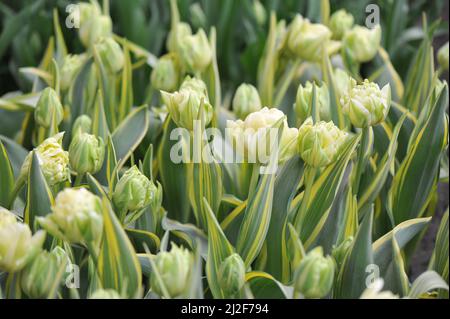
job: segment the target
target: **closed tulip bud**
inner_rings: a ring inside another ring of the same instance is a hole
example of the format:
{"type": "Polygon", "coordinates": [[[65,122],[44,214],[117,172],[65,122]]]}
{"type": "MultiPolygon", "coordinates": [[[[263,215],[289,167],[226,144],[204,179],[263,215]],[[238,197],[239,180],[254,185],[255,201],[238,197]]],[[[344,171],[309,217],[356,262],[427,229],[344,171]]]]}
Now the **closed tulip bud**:
{"type": "Polygon", "coordinates": [[[5,209],[0,208],[0,271],[3,271],[12,273],[21,270],[26,264],[32,260],[41,249],[42,246],[45,239],[45,232],[39,231],[33,236],[28,225],[17,221],[15,215],[5,209]]]}
{"type": "Polygon", "coordinates": [[[204,31],[201,29],[194,35],[189,35],[185,36],[180,40],[179,47],[179,54],[181,62],[183,66],[186,70],[190,72],[195,73],[203,72],[206,68],[211,62],[212,58],[212,53],[209,41],[204,31]]]}
{"type": "Polygon", "coordinates": [[[380,46],[381,36],[381,28],[378,24],[375,28],[371,29],[366,28],[361,26],[355,26],[344,35],[343,42],[343,47],[346,52],[350,54],[351,58],[360,63],[368,62],[374,58],[380,46]]]}
{"type": "Polygon", "coordinates": [[[92,122],[91,118],[87,115],[84,115],[84,114],[80,116],[75,120],[72,130],[72,134],[75,135],[81,133],[90,133],[91,131],[92,126],[92,122]]]}
{"type": "Polygon", "coordinates": [[[341,40],[346,32],[351,29],[354,23],[354,19],[352,15],[343,9],[337,11],[331,16],[329,26],[332,32],[332,38],[336,40],[341,40]]]}
{"type": "Polygon", "coordinates": [[[97,2],[92,2],[88,3],[84,2],[80,2],[77,6],[79,14],[79,19],[80,25],[81,25],[88,22],[91,18],[101,15],[101,9],[97,2]]]}
{"type": "MultiPolygon", "coordinates": [[[[237,148],[237,152],[241,154],[245,159],[251,163],[267,164],[273,150],[272,147],[274,140],[270,133],[269,129],[276,123],[285,116],[281,110],[274,108],[270,109],[265,107],[259,111],[249,114],[244,121],[240,120],[233,121],[228,119],[227,123],[227,127],[226,131],[237,148]]],[[[296,128],[289,128],[285,117],[282,125],[284,126],[278,148],[279,152],[278,163],[284,162],[295,154],[298,131],[296,128]]]]}
{"type": "MultiPolygon", "coordinates": [[[[70,173],[68,165],[69,163],[69,159],[68,152],[64,151],[62,147],[62,140],[65,133],[61,132],[52,137],[50,137],[45,140],[35,149],[35,153],[38,159],[40,166],[48,184],[52,186],[65,181],[70,180],[70,173]]],[[[31,151],[26,158],[21,169],[20,178],[25,178],[28,174],[31,162],[31,151]]]]}
{"type": "Polygon", "coordinates": [[[174,54],[169,54],[160,58],[157,63],[151,74],[151,84],[155,89],[169,92],[173,92],[178,88],[179,78],[180,73],[177,59],[174,54]]]}
{"type": "Polygon", "coordinates": [[[228,257],[221,263],[218,275],[219,280],[219,284],[221,288],[227,296],[235,296],[241,289],[245,283],[245,274],[246,272],[244,263],[242,259],[238,254],[234,253],[228,257]]]}
{"type": "Polygon", "coordinates": [[[43,90],[36,105],[34,113],[35,120],[37,124],[43,127],[47,128],[51,127],[52,123],[59,125],[63,119],[64,113],[63,108],[57,93],[54,89],[48,87],[43,90]]]}
{"type": "Polygon", "coordinates": [[[194,91],[198,94],[205,98],[205,100],[209,102],[208,94],[206,85],[202,80],[195,77],[186,76],[186,77],[183,81],[180,87],[180,90],[190,90],[194,91]]]}
{"type": "Polygon", "coordinates": [[[350,119],[350,120],[355,127],[362,128],[375,125],[383,121],[387,115],[390,107],[391,99],[391,92],[389,84],[385,85],[381,90],[377,84],[366,80],[361,84],[357,85],[355,80],[352,80],[351,87],[347,94],[343,95],[340,100],[343,107],[343,111],[350,119]]]}
{"type": "Polygon", "coordinates": [[[169,296],[168,297],[174,298],[183,294],[187,289],[193,263],[193,254],[186,249],[178,246],[172,243],[172,247],[170,251],[159,252],[154,258],[155,271],[158,275],[152,273],[151,280],[151,287],[154,292],[161,296],[165,295],[165,289],[169,296]]]}
{"type": "Polygon", "coordinates": [[[347,94],[352,84],[351,78],[349,74],[345,71],[341,69],[337,68],[334,72],[335,81],[336,87],[336,93],[339,99],[343,95],[347,94]]]}
{"type": "Polygon", "coordinates": [[[95,46],[101,60],[107,72],[113,74],[119,72],[123,68],[124,62],[124,55],[122,50],[120,46],[113,38],[109,37],[103,37],[95,46]]]}
{"type": "Polygon", "coordinates": [[[77,243],[85,245],[93,243],[98,243],[101,237],[103,230],[103,220],[101,208],[101,202],[99,198],[83,188],[76,189],[74,188],[67,188],[57,194],[55,202],[52,208],[52,213],[44,217],[38,217],[37,219],[40,225],[55,237],[73,243],[77,243]]]}
{"type": "Polygon", "coordinates": [[[257,22],[260,25],[264,25],[267,19],[267,15],[266,10],[259,0],[253,0],[253,12],[257,22]]]}
{"type": "Polygon", "coordinates": [[[322,247],[317,247],[309,252],[301,261],[299,266],[294,275],[294,289],[302,294],[307,298],[320,298],[326,296],[329,292],[332,286],[334,279],[335,266],[331,256],[324,257],[322,247]]]}
{"type": "Polygon", "coordinates": [[[318,86],[308,81],[305,86],[301,85],[298,88],[296,97],[296,101],[294,109],[296,113],[297,117],[302,124],[311,114],[311,110],[313,93],[313,85],[315,85],[316,91],[316,106],[319,111],[320,119],[327,121],[331,119],[330,112],[330,100],[329,93],[327,85],[323,82],[321,86],[318,86]]]}
{"type": "Polygon", "coordinates": [[[71,168],[76,172],[81,175],[88,173],[93,174],[97,173],[101,168],[103,164],[105,152],[105,145],[102,138],[86,133],[79,133],[74,136],[69,148],[69,156],[71,168]]]}
{"type": "Polygon", "coordinates": [[[168,36],[166,45],[169,52],[174,53],[178,53],[179,47],[181,40],[188,36],[192,35],[192,31],[190,25],[186,23],[182,22],[179,22],[175,28],[176,29],[170,31],[168,36]]]}
{"type": "Polygon", "coordinates": [[[121,299],[121,297],[119,293],[116,290],[112,289],[98,289],[93,293],[92,293],[89,299],[121,299]]]}
{"type": "Polygon", "coordinates": [[[323,167],[328,165],[335,161],[338,156],[343,145],[347,138],[347,132],[342,131],[333,124],[333,122],[326,122],[322,121],[318,123],[314,124],[311,118],[308,118],[299,129],[298,138],[298,148],[301,158],[309,165],[316,168],[323,167]]]}
{"type": "Polygon", "coordinates": [[[85,22],[81,22],[79,32],[79,36],[81,41],[86,48],[91,48],[95,44],[101,39],[112,35],[112,22],[110,17],[106,15],[97,15],[97,14],[89,17],[85,22]]]}
{"type": "Polygon", "coordinates": [[[338,246],[333,248],[332,255],[335,260],[337,265],[339,269],[340,265],[344,262],[344,259],[351,246],[353,242],[353,237],[351,236],[346,239],[338,246]]]}
{"type": "Polygon", "coordinates": [[[63,59],[63,64],[60,70],[60,82],[61,90],[65,91],[68,90],[74,81],[76,75],[80,69],[83,63],[84,58],[80,55],[68,55],[63,59]]]}
{"type": "Polygon", "coordinates": [[[240,85],[236,91],[235,95],[233,99],[233,109],[238,118],[244,119],[248,114],[255,112],[260,110],[262,106],[260,98],[257,89],[253,85],[244,83],[240,85]]]}
{"type": "Polygon", "coordinates": [[[438,61],[441,68],[441,69],[446,70],[450,69],[449,68],[449,42],[448,42],[440,48],[437,55],[438,61]]]}
{"type": "Polygon", "coordinates": [[[42,251],[26,266],[22,272],[21,279],[21,288],[29,298],[37,298],[41,299],[54,297],[53,296],[49,296],[55,283],[53,282],[57,277],[61,267],[65,267],[63,263],[69,259],[62,248],[57,247],[51,251],[53,252],[42,251]]]}
{"type": "Polygon", "coordinates": [[[331,37],[331,32],[325,25],[319,24],[313,24],[308,20],[299,15],[297,15],[290,25],[287,41],[288,48],[293,54],[306,61],[315,62],[321,61],[324,53],[327,49],[327,44],[331,37]]]}
{"type": "Polygon", "coordinates": [[[148,179],[145,175],[141,173],[137,167],[133,166],[124,173],[124,174],[120,179],[115,188],[113,195],[113,201],[120,212],[126,212],[128,211],[133,212],[138,211],[151,204],[157,199],[157,195],[158,190],[154,183],[148,179]]]}
{"type": "MultiPolygon", "coordinates": [[[[200,108],[202,108],[203,119],[205,126],[209,124],[213,116],[213,108],[209,101],[207,96],[203,90],[203,85],[200,85],[201,81],[196,79],[192,81],[192,79],[187,82],[183,83],[179,91],[172,93],[161,91],[163,101],[169,110],[171,117],[177,126],[185,128],[192,131],[194,127],[194,121],[198,119],[200,108]]],[[[204,87],[206,91],[206,86],[204,86],[204,87]]]]}

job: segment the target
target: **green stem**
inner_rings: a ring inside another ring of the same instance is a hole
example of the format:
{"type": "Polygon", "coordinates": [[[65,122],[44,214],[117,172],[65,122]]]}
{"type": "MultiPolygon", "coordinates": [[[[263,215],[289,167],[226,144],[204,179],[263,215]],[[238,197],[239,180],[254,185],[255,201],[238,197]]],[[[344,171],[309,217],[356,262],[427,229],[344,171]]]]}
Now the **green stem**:
{"type": "Polygon", "coordinates": [[[83,181],[84,174],[79,174],[79,172],[76,176],[75,180],[74,187],[77,187],[81,185],[82,183],[82,179],[83,181]]]}
{"type": "Polygon", "coordinates": [[[280,82],[277,86],[277,92],[274,101],[273,105],[277,106],[280,105],[295,75],[299,65],[301,61],[298,59],[294,61],[292,65],[289,65],[283,76],[280,80],[280,82]]]}
{"type": "Polygon", "coordinates": [[[302,225],[307,209],[309,200],[313,186],[316,173],[316,168],[315,168],[311,166],[306,166],[304,176],[304,182],[305,188],[304,193],[299,211],[298,212],[295,225],[298,232],[300,233],[300,229],[302,225]]]}
{"type": "Polygon", "coordinates": [[[365,169],[366,164],[367,160],[367,152],[370,135],[370,131],[371,127],[369,126],[362,129],[362,133],[361,142],[360,146],[358,150],[357,159],[356,169],[353,181],[352,190],[353,188],[353,194],[357,195],[359,191],[361,177],[365,169]]]}
{"type": "Polygon", "coordinates": [[[10,195],[8,207],[6,208],[10,209],[13,207],[14,203],[14,202],[20,191],[25,184],[25,178],[21,177],[19,177],[19,178],[16,182],[12,191],[10,195]]]}

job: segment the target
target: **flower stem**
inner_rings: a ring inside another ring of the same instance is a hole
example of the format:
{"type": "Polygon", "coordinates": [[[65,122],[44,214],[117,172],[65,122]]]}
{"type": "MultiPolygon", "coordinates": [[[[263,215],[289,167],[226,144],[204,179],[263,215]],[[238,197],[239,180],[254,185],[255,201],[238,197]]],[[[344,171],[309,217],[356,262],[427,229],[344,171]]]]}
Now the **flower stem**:
{"type": "Polygon", "coordinates": [[[361,177],[364,171],[367,160],[368,155],[366,154],[369,146],[370,132],[371,126],[362,129],[362,133],[361,142],[360,146],[358,150],[357,159],[356,169],[353,181],[352,190],[353,188],[353,194],[357,195],[359,191],[361,177]]]}
{"type": "Polygon", "coordinates": [[[316,168],[313,167],[308,165],[305,169],[304,178],[304,182],[305,188],[304,193],[299,211],[298,212],[296,220],[295,227],[299,233],[304,220],[308,205],[309,200],[310,202],[311,191],[314,183],[314,179],[316,174],[316,168]]]}

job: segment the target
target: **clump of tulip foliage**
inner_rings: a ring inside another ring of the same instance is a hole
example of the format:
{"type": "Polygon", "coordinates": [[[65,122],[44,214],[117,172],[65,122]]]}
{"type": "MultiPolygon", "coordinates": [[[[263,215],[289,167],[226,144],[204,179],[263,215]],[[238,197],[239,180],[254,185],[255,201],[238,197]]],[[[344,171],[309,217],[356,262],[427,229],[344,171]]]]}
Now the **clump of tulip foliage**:
{"type": "Polygon", "coordinates": [[[448,208],[442,219],[429,268],[413,282],[409,276],[410,259],[435,213],[438,183],[448,183],[448,84],[439,77],[448,67],[448,43],[438,52],[438,61],[434,61],[430,45],[436,25],[424,24],[425,36],[406,79],[400,79],[381,44],[383,31],[379,25],[372,28],[355,24],[351,14],[342,9],[313,22],[297,13],[291,21],[278,21],[274,12],[270,14],[266,41],[255,83],[241,83],[232,94],[222,94],[216,51],[216,30],[193,30],[188,23],[181,21],[175,1],[171,1],[172,19],[164,55],[158,58],[112,31],[113,22],[107,12],[96,1],[80,4],[79,38],[86,50],[80,54],[68,54],[59,24],[55,24],[55,33],[37,69],[31,92],[2,98],[0,105],[24,114],[22,129],[14,139],[0,138],[0,296],[15,298],[448,298],[448,208]],[[133,94],[134,71],[138,68],[150,68],[147,104],[138,105],[133,94]],[[362,66],[378,58],[382,67],[363,77],[362,66]],[[223,133],[211,137],[195,134],[216,127],[223,133]],[[235,161],[226,161],[222,156],[221,149],[235,151],[235,161]],[[180,152],[184,160],[174,161],[174,153],[180,152]],[[257,156],[269,149],[268,157],[257,156]],[[287,93],[295,89],[294,99],[287,93]]]}

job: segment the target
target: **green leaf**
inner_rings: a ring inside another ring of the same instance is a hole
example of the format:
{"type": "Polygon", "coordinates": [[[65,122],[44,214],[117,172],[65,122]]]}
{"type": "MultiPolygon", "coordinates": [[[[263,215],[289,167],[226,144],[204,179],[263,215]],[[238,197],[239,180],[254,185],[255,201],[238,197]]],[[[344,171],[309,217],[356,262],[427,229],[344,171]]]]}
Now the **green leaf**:
{"type": "Polygon", "coordinates": [[[0,136],[0,140],[3,144],[4,147],[6,151],[12,167],[14,174],[14,175],[17,179],[20,174],[20,171],[23,163],[25,159],[28,154],[28,151],[20,145],[18,144],[14,141],[4,136],[0,136]]]}
{"type": "Polygon", "coordinates": [[[116,156],[118,161],[123,163],[129,158],[135,149],[139,146],[147,131],[149,123],[149,116],[147,106],[145,105],[133,110],[116,129],[112,135],[113,142],[116,152],[116,156]]]}
{"type": "Polygon", "coordinates": [[[444,88],[439,92],[438,97],[427,120],[417,136],[412,142],[408,150],[407,154],[393,180],[391,189],[389,193],[389,202],[388,206],[393,222],[397,224],[409,219],[422,216],[428,203],[433,186],[436,182],[441,154],[446,144],[447,130],[447,122],[445,118],[445,112],[448,102],[448,88],[445,83],[444,88]]]}
{"type": "Polygon", "coordinates": [[[393,236],[391,241],[392,245],[392,251],[393,255],[392,258],[392,262],[388,268],[384,277],[383,278],[385,284],[383,288],[390,291],[395,294],[399,294],[401,297],[406,296],[409,290],[409,283],[405,268],[404,260],[403,259],[400,248],[394,236],[393,236]]]}
{"type": "Polygon", "coordinates": [[[295,156],[285,164],[277,176],[275,180],[272,211],[269,228],[266,238],[267,255],[271,257],[267,259],[265,270],[274,277],[283,282],[288,282],[290,273],[289,258],[287,255],[286,230],[290,205],[292,200],[298,189],[303,173],[304,165],[299,156],[295,156]]]}
{"type": "Polygon", "coordinates": [[[14,187],[14,173],[6,150],[1,140],[0,141],[0,206],[4,207],[8,206],[10,202],[11,192],[14,187]]]}
{"type": "Polygon", "coordinates": [[[27,186],[27,197],[26,206],[24,212],[24,222],[29,225],[31,229],[35,230],[35,218],[39,216],[43,217],[50,213],[51,213],[51,207],[54,201],[52,193],[41,170],[37,155],[33,151],[29,170],[27,186]]]}
{"type": "Polygon", "coordinates": [[[101,282],[104,289],[114,289],[128,298],[135,298],[140,296],[142,292],[141,279],[142,279],[141,268],[135,251],[125,231],[114,213],[108,200],[103,197],[102,202],[104,230],[98,261],[98,271],[101,282]]]}
{"type": "Polygon", "coordinates": [[[372,248],[372,229],[373,213],[369,213],[364,219],[359,228],[355,238],[345,258],[341,269],[339,273],[335,287],[335,292],[334,296],[337,298],[354,299],[360,297],[362,293],[366,288],[366,280],[369,274],[367,266],[374,264],[372,248]]]}
{"type": "Polygon", "coordinates": [[[438,289],[444,289],[448,291],[449,287],[445,281],[441,277],[441,276],[434,271],[426,271],[417,278],[412,285],[411,289],[408,295],[409,298],[419,298],[423,294],[430,291],[438,289]]]}
{"type": "MultiPolygon", "coordinates": [[[[449,213],[448,208],[442,218],[440,226],[437,234],[435,246],[431,262],[430,263],[429,269],[437,272],[448,284],[449,278],[449,229],[449,225],[448,221],[449,217],[449,213]]],[[[448,298],[448,292],[442,296],[448,298]]]]}
{"type": "Polygon", "coordinates": [[[292,287],[285,286],[268,273],[256,271],[246,273],[246,280],[249,285],[254,297],[258,299],[292,299],[294,292],[292,287]]]}
{"type": "Polygon", "coordinates": [[[133,105],[133,95],[132,74],[132,70],[131,59],[128,47],[124,44],[124,66],[122,71],[121,86],[121,93],[119,107],[119,122],[123,120],[130,111],[133,105]]]}
{"type": "Polygon", "coordinates": [[[160,239],[153,233],[147,231],[135,229],[127,228],[125,230],[136,252],[147,252],[147,248],[150,253],[157,253],[160,243],[160,239]]]}
{"type": "Polygon", "coordinates": [[[392,260],[393,253],[392,248],[392,239],[394,236],[399,249],[401,249],[429,223],[430,218],[419,218],[406,221],[398,225],[391,231],[380,238],[373,243],[374,262],[378,265],[380,271],[380,275],[383,277],[392,260]]]}

